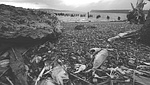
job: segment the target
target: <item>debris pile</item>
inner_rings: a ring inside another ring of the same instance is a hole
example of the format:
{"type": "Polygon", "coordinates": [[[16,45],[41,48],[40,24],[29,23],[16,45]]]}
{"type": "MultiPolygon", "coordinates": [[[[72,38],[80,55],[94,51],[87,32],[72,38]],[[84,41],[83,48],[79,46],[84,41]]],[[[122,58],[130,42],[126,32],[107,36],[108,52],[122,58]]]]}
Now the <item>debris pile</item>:
{"type": "Polygon", "coordinates": [[[150,10],[149,10],[146,21],[145,22],[142,28],[141,29],[139,35],[140,33],[141,40],[142,42],[150,46],[150,41],[149,40],[150,36],[149,38],[150,33],[149,35],[150,31],[150,28],[149,30],[150,26],[150,10]]]}
{"type": "Polygon", "coordinates": [[[61,61],[66,61],[61,65],[67,66],[68,70],[67,70],[71,84],[80,85],[86,85],[84,84],[93,85],[111,85],[115,84],[126,85],[130,85],[134,84],[137,85],[140,83],[144,85],[149,85],[149,76],[145,76],[150,74],[149,73],[149,62],[149,53],[150,49],[149,47],[142,44],[137,41],[137,35],[136,36],[137,31],[135,30],[139,29],[140,25],[130,25],[133,27],[129,27],[128,28],[129,24],[121,23],[123,24],[117,23],[109,23],[105,24],[101,23],[99,26],[99,23],[84,23],[84,25],[95,24],[98,28],[93,29],[75,30],[73,29],[79,24],[77,23],[68,23],[70,24],[65,24],[66,28],[68,27],[68,29],[64,35],[65,37],[59,41],[62,43],[58,43],[57,49],[61,50],[61,55],[65,58],[61,58],[60,57],[61,61]],[[122,38],[115,41],[116,37],[111,39],[111,36],[115,34],[118,34],[120,35],[116,35],[122,38]],[[124,32],[125,30],[128,32],[123,33],[119,34],[121,32],[124,32]],[[134,34],[136,37],[132,37],[134,34]],[[108,39],[110,41],[108,41],[104,39],[108,39]],[[94,47],[98,47],[99,48],[94,48],[94,47]],[[98,54],[101,55],[101,56],[98,56],[98,54]],[[103,56],[107,56],[105,57],[101,57],[103,56]],[[130,31],[133,30],[134,28],[134,31],[130,31]],[[145,79],[144,81],[142,80],[145,79]]]}
{"type": "MultiPolygon", "coordinates": [[[[137,43],[136,39],[132,38],[126,40],[126,36],[134,31],[121,34],[117,35],[117,37],[109,38],[111,36],[120,32],[126,31],[129,27],[123,23],[122,25],[118,24],[113,25],[112,23],[105,24],[101,23],[99,27],[99,23],[93,26],[97,27],[88,27],[93,29],[75,30],[73,26],[70,22],[67,30],[66,28],[61,36],[64,38],[60,38],[58,35],[60,32],[61,27],[59,21],[55,16],[39,11],[32,12],[42,13],[38,16],[43,16],[39,18],[42,22],[36,22],[39,23],[44,23],[51,26],[50,27],[38,28],[39,24],[41,27],[41,24],[31,23],[28,17],[27,20],[30,24],[25,26],[28,28],[17,28],[18,24],[16,24],[13,28],[13,24],[9,24],[9,18],[7,23],[5,18],[2,22],[1,28],[0,34],[2,35],[0,39],[0,84],[5,85],[112,85],[117,84],[130,85],[134,84],[135,85],[141,84],[146,85],[150,85],[149,79],[150,77],[150,62],[148,58],[150,54],[150,47],[137,43]],[[118,39],[118,36],[124,38],[125,36],[125,40],[119,40],[114,42],[115,39],[118,39]],[[34,24],[35,28],[32,29],[32,25],[34,24]],[[48,18],[49,20],[45,22],[45,21],[48,18]],[[49,18],[46,16],[52,16],[49,18]],[[4,27],[7,29],[2,29],[4,27]],[[32,31],[37,31],[35,33],[32,31]]],[[[2,8],[11,8],[12,11],[14,7],[2,5],[1,9],[2,8]]],[[[34,10],[24,9],[29,11],[29,14],[26,16],[30,15],[30,11],[34,10]]],[[[2,11],[2,12],[11,14],[7,11],[7,12],[2,11]]],[[[66,27],[67,28],[67,24],[64,24],[66,27]]],[[[2,17],[4,17],[5,13],[2,17]]]]}
{"type": "Polygon", "coordinates": [[[133,24],[131,23],[138,24],[143,24],[145,21],[145,15],[143,9],[145,4],[148,4],[143,1],[145,0],[137,0],[136,7],[134,7],[134,6],[131,2],[132,10],[130,11],[129,12],[127,15],[127,18],[130,23],[133,24]]]}
{"type": "MultiPolygon", "coordinates": [[[[40,11],[29,9],[25,9],[17,7],[1,4],[0,5],[0,84],[3,85],[34,85],[31,83],[35,83],[35,79],[39,76],[35,75],[37,74],[41,71],[42,67],[37,67],[37,65],[39,65],[43,66],[43,64],[48,64],[46,63],[42,63],[39,61],[44,61],[46,60],[41,60],[45,57],[47,57],[47,55],[36,53],[39,49],[41,53],[45,53],[42,51],[46,51],[50,49],[43,48],[42,46],[37,50],[33,50],[33,48],[37,48],[40,45],[46,42],[48,42],[51,44],[57,41],[61,33],[61,29],[60,22],[57,18],[57,17],[52,14],[50,14],[40,11]],[[32,54],[27,54],[30,53],[32,54]],[[41,64],[36,64],[39,63],[41,64]]],[[[48,47],[51,48],[52,50],[52,47],[48,47]]]]}

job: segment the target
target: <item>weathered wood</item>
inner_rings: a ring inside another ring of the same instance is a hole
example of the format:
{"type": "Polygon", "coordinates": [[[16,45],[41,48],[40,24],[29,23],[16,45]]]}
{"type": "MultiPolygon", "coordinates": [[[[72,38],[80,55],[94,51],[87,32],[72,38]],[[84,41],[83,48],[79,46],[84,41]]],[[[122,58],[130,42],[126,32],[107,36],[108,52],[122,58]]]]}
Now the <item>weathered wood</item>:
{"type": "Polygon", "coordinates": [[[131,2],[132,11],[130,11],[127,15],[127,20],[131,23],[140,24],[138,23],[143,24],[145,21],[145,15],[143,11],[144,5],[147,4],[143,1],[145,0],[137,0],[136,6],[135,8],[131,2]]]}

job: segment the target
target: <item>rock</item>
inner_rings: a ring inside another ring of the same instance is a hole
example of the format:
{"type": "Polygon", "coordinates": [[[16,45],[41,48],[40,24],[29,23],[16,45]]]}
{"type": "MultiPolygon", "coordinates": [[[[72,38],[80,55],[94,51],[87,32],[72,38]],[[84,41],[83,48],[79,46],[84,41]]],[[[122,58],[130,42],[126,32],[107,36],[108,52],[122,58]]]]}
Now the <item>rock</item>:
{"type": "Polygon", "coordinates": [[[88,28],[91,29],[89,28],[93,29],[97,28],[97,26],[91,25],[86,27],[88,28]]]}
{"type": "Polygon", "coordinates": [[[81,30],[86,29],[86,26],[84,25],[78,25],[73,29],[77,30],[81,30]]]}
{"type": "Polygon", "coordinates": [[[22,42],[36,42],[34,41],[35,39],[39,40],[47,37],[48,38],[52,38],[59,33],[60,33],[61,25],[60,27],[60,22],[56,16],[52,14],[51,14],[41,11],[30,9],[25,9],[20,7],[16,7],[2,4],[0,4],[0,43],[3,42],[22,42]]]}

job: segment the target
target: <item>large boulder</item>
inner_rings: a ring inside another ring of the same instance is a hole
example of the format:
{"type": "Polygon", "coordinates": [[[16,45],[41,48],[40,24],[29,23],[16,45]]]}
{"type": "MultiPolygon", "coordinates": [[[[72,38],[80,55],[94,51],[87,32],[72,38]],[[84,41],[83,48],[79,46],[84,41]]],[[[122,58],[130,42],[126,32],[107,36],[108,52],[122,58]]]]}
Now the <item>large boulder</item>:
{"type": "Polygon", "coordinates": [[[51,37],[51,38],[55,38],[53,37],[62,31],[59,30],[61,29],[60,22],[56,16],[52,14],[51,14],[41,11],[30,9],[25,9],[20,7],[16,7],[2,4],[0,4],[0,43],[5,42],[25,43],[29,43],[37,41],[41,41],[41,39],[47,38],[47,39],[51,37]]]}

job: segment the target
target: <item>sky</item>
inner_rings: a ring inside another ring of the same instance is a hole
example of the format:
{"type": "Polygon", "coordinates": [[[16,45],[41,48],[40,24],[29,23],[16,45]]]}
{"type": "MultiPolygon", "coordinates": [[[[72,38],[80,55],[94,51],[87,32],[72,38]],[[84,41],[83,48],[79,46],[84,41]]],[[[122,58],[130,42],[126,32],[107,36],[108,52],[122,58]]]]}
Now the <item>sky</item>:
{"type": "MultiPolygon", "coordinates": [[[[28,8],[37,9],[52,9],[65,10],[82,11],[87,12],[85,11],[96,10],[111,10],[115,9],[113,10],[122,9],[132,9],[130,3],[133,3],[135,7],[137,0],[0,0],[0,4],[4,4],[11,5],[18,7],[28,8]]],[[[150,9],[150,2],[146,1],[148,0],[143,0],[147,3],[144,8],[145,9],[150,9]]]]}

